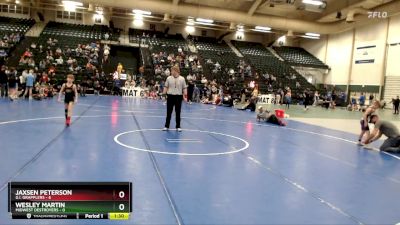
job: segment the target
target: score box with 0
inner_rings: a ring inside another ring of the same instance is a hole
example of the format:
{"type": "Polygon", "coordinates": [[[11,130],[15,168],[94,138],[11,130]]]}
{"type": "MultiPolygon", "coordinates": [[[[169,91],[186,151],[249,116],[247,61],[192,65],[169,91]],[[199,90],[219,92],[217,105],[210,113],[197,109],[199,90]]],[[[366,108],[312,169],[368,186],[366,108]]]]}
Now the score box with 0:
{"type": "MultiPolygon", "coordinates": [[[[9,182],[9,205],[8,209],[11,214],[18,214],[18,218],[25,217],[20,214],[36,214],[44,215],[67,214],[69,218],[71,214],[94,214],[99,213],[109,215],[111,213],[124,213],[113,217],[113,219],[122,219],[129,218],[129,213],[132,212],[132,183],[128,182],[38,182],[9,182]]],[[[32,216],[29,218],[37,218],[32,216]]]]}

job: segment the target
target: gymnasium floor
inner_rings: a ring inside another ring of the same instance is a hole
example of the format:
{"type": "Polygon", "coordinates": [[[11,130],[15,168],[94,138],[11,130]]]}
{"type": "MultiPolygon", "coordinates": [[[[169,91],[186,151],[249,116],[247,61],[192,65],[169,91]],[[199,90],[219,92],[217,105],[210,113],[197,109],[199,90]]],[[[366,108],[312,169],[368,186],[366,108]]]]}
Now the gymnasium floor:
{"type": "MultiPolygon", "coordinates": [[[[166,106],[160,101],[103,96],[89,96],[81,99],[75,109],[72,126],[68,128],[64,127],[63,105],[54,100],[9,102],[0,98],[0,224],[211,224],[395,224],[400,222],[400,156],[363,149],[354,143],[358,136],[353,132],[345,132],[346,128],[330,129],[297,120],[321,118],[329,125],[329,118],[344,120],[349,129],[358,129],[359,113],[336,110],[335,112],[314,108],[306,112],[295,106],[287,112],[291,115],[288,127],[284,128],[256,122],[254,113],[209,105],[183,105],[183,133],[178,133],[173,129],[168,132],[160,131],[164,123],[166,106]],[[11,181],[133,181],[133,215],[130,221],[44,220],[11,220],[7,212],[7,184],[11,181]]],[[[383,112],[388,119],[392,118],[391,112],[383,112]]]]}

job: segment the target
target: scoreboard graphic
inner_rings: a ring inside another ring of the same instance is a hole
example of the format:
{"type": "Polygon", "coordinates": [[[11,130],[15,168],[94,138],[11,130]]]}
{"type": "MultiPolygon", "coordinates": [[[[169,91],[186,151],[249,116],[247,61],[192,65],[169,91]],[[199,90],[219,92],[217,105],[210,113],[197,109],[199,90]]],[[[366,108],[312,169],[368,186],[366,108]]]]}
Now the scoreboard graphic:
{"type": "Polygon", "coordinates": [[[8,209],[13,219],[100,219],[123,220],[129,219],[132,209],[132,183],[128,182],[10,182],[8,185],[9,200],[8,209]]]}

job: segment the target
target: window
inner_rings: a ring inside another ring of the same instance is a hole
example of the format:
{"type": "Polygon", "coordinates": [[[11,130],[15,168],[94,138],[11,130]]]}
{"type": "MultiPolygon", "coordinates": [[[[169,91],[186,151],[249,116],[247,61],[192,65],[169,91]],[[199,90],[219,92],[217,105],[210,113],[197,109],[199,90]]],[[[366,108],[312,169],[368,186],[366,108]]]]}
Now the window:
{"type": "Polygon", "coordinates": [[[29,7],[25,7],[18,5],[11,4],[9,5],[4,4],[0,4],[0,12],[9,13],[21,14],[25,14],[25,15],[29,14],[29,7]]]}
{"type": "Polygon", "coordinates": [[[1,11],[4,12],[6,12],[7,14],[8,10],[8,5],[2,5],[1,7],[1,11]]]}
{"type": "Polygon", "coordinates": [[[57,11],[56,14],[56,18],[58,19],[75,20],[82,20],[82,13],[77,12],[61,11],[57,11]]]}
{"type": "Polygon", "coordinates": [[[76,13],[76,20],[82,20],[82,13],[76,13]]]}
{"type": "Polygon", "coordinates": [[[22,7],[20,6],[16,6],[16,13],[18,14],[22,14],[22,7]]]}
{"type": "Polygon", "coordinates": [[[25,7],[23,7],[23,14],[29,14],[29,8],[25,7]]]}
{"type": "Polygon", "coordinates": [[[7,12],[8,14],[8,5],[2,5],[1,7],[2,11],[1,9],[2,12],[7,12]]]}
{"type": "Polygon", "coordinates": [[[29,14],[29,8],[25,7],[22,7],[23,11],[23,14],[29,14]]]}
{"type": "Polygon", "coordinates": [[[9,8],[9,13],[16,13],[16,5],[10,5],[9,8]]]}

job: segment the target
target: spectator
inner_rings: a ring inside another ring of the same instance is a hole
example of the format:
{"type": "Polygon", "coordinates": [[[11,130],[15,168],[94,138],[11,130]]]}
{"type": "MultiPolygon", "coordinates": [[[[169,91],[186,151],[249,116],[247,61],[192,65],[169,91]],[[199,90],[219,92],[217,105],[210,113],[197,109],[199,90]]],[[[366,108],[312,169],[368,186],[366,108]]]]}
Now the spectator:
{"type": "Polygon", "coordinates": [[[351,98],[351,107],[353,111],[356,110],[357,110],[357,104],[356,93],[354,93],[354,94],[351,98]]]}
{"type": "Polygon", "coordinates": [[[29,58],[27,62],[28,66],[34,68],[35,66],[35,62],[33,58],[29,58]]]}
{"type": "MultiPolygon", "coordinates": [[[[1,58],[5,59],[8,55],[8,54],[4,49],[0,49],[0,58],[1,58]]],[[[0,47],[1,45],[1,40],[0,42],[0,47]]]]}
{"type": "Polygon", "coordinates": [[[361,93],[361,97],[360,95],[359,100],[360,107],[363,107],[365,104],[365,97],[364,93],[361,93]]]}
{"type": "Polygon", "coordinates": [[[369,97],[369,105],[371,105],[373,101],[374,97],[375,96],[371,93],[369,97]]]}
{"type": "Polygon", "coordinates": [[[39,69],[44,70],[46,68],[46,64],[44,60],[41,60],[39,63],[39,69]]]}
{"type": "Polygon", "coordinates": [[[26,82],[27,70],[24,70],[19,77],[19,84],[21,88],[21,94],[18,96],[21,97],[25,91],[26,87],[26,82]]]}
{"type": "Polygon", "coordinates": [[[278,89],[276,93],[275,94],[275,100],[274,104],[280,104],[281,100],[281,89],[278,89]]]}
{"type": "Polygon", "coordinates": [[[6,73],[6,66],[2,65],[4,66],[1,66],[0,77],[0,87],[1,97],[3,98],[8,96],[7,84],[8,82],[8,77],[6,73]]]}
{"type": "Polygon", "coordinates": [[[193,101],[197,103],[200,102],[200,90],[195,83],[194,86],[192,100],[193,101]]]}
{"type": "Polygon", "coordinates": [[[25,57],[21,57],[19,61],[19,65],[22,66],[26,65],[28,61],[27,60],[25,57]]]}
{"type": "Polygon", "coordinates": [[[394,110],[394,114],[399,114],[399,108],[400,100],[398,95],[397,98],[392,100],[392,102],[394,110]]]}
{"type": "Polygon", "coordinates": [[[288,88],[286,93],[285,96],[285,100],[286,106],[289,110],[291,102],[291,96],[292,98],[291,93],[291,92],[290,88],[288,88]]]}
{"type": "Polygon", "coordinates": [[[62,56],[60,55],[56,60],[56,64],[59,65],[63,65],[64,62],[62,56]]]}
{"type": "Polygon", "coordinates": [[[29,93],[29,99],[31,100],[33,96],[32,95],[33,86],[34,86],[35,77],[33,73],[33,70],[29,70],[29,72],[26,77],[26,87],[25,92],[23,96],[25,98],[28,93],[29,93]]]}
{"type": "Polygon", "coordinates": [[[68,66],[69,65],[71,65],[75,62],[74,61],[70,56],[67,61],[68,66]]]}
{"type": "Polygon", "coordinates": [[[188,81],[193,80],[193,76],[189,73],[187,77],[186,78],[188,81]]]}
{"type": "Polygon", "coordinates": [[[314,95],[314,99],[313,106],[314,106],[318,105],[319,99],[320,96],[318,91],[315,91],[314,95]]]}
{"type": "Polygon", "coordinates": [[[203,76],[201,80],[202,85],[203,84],[207,84],[208,81],[207,80],[205,76],[203,76]]]}
{"type": "Polygon", "coordinates": [[[164,72],[165,76],[168,76],[166,77],[170,76],[170,70],[167,68],[164,72]]]}
{"type": "Polygon", "coordinates": [[[9,97],[11,101],[12,101],[18,97],[16,89],[17,87],[17,70],[16,72],[15,68],[11,68],[11,69],[8,75],[8,81],[9,97]]]}
{"type": "Polygon", "coordinates": [[[188,99],[187,99],[190,105],[191,104],[192,104],[193,99],[194,85],[192,80],[188,80],[188,84],[187,89],[188,99]]]}
{"type": "Polygon", "coordinates": [[[41,77],[39,81],[40,84],[45,84],[49,83],[49,78],[46,72],[43,72],[41,77]]]}

